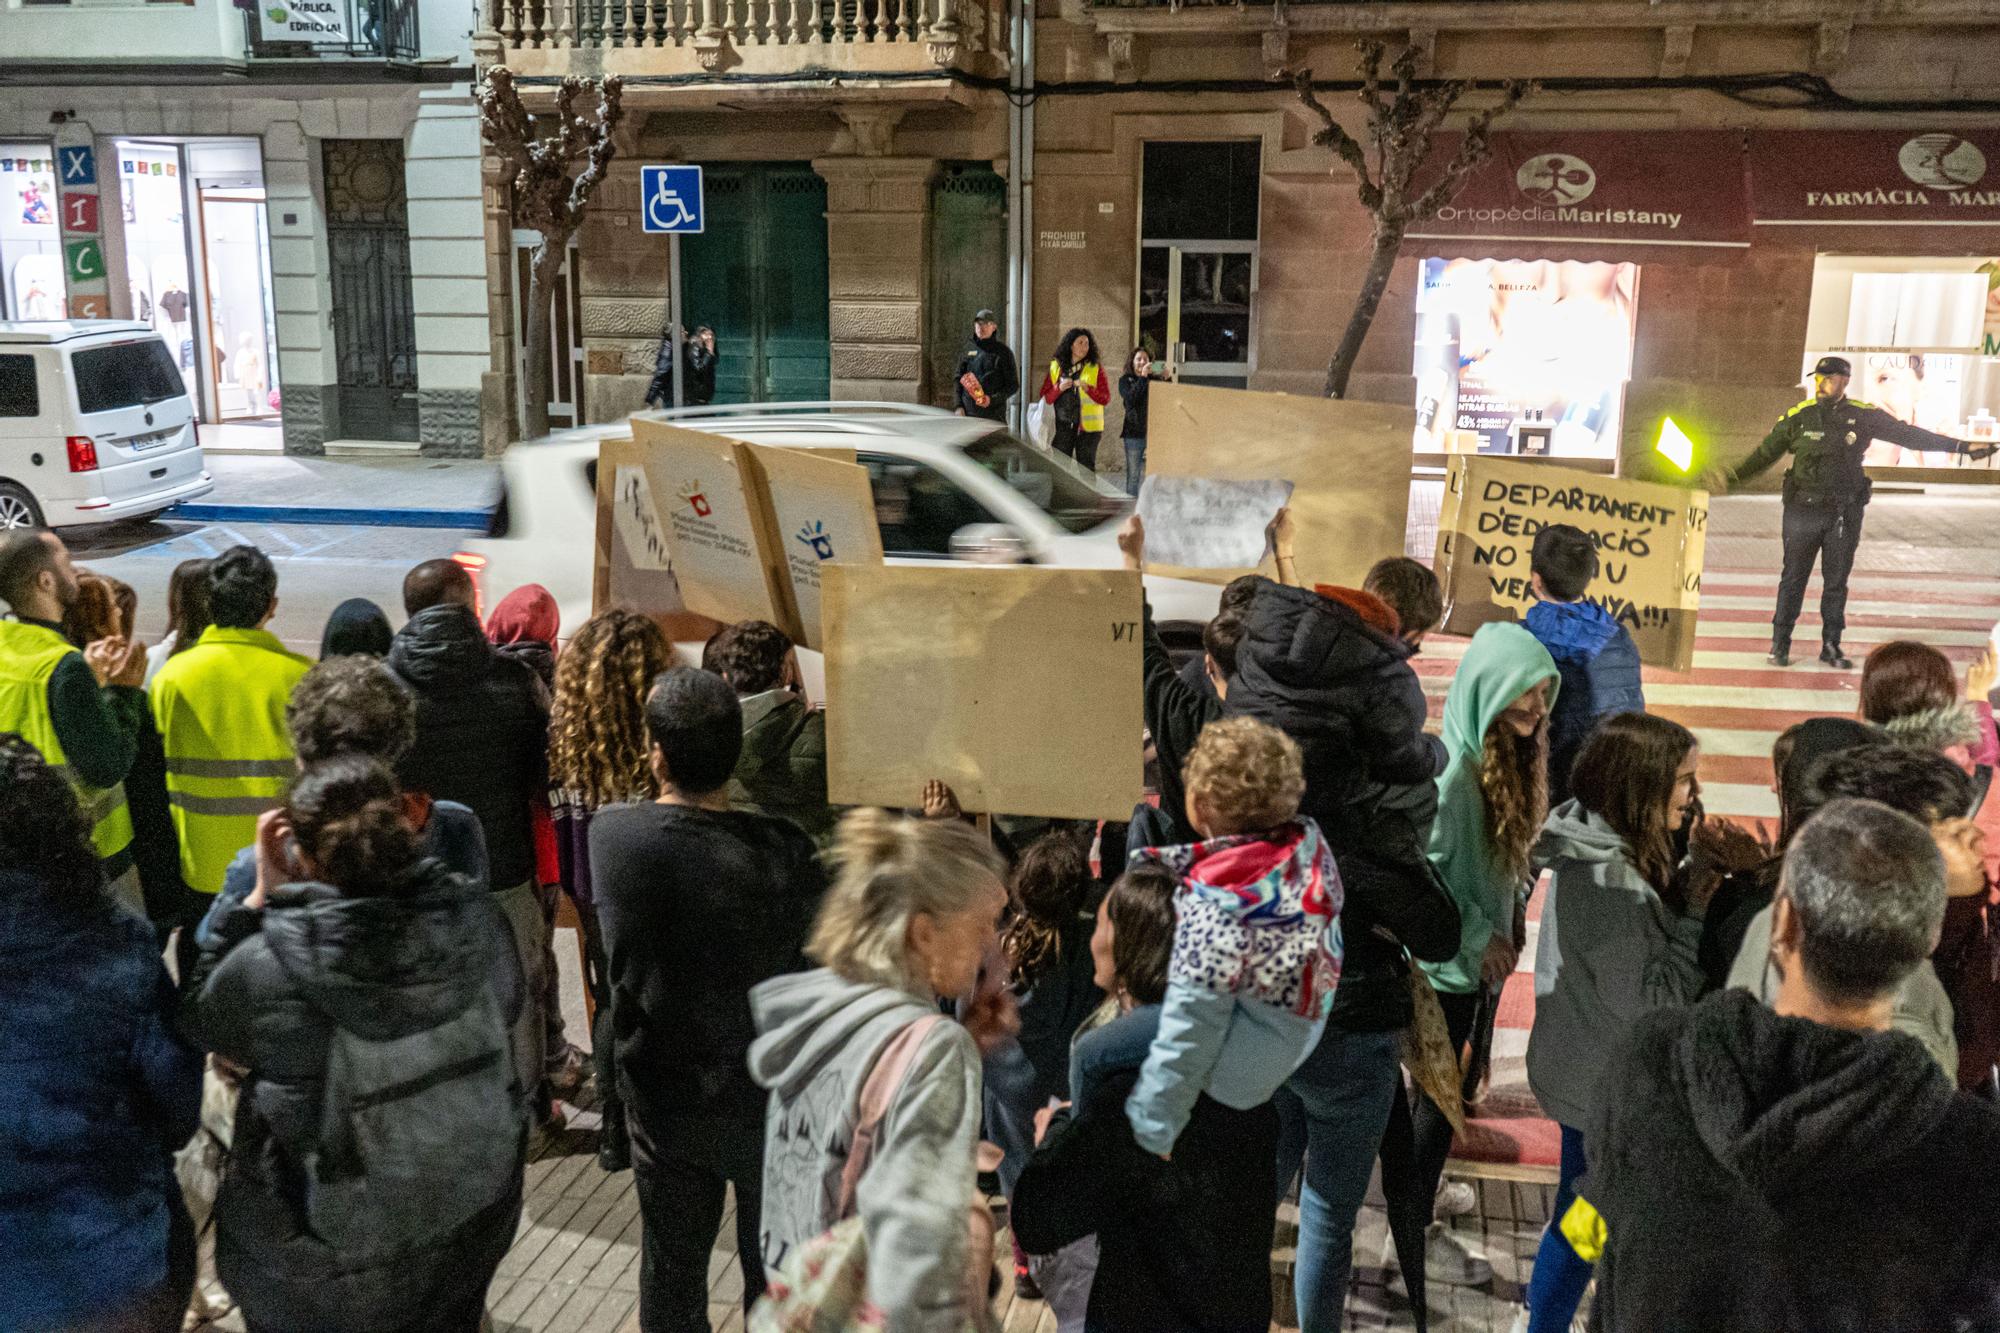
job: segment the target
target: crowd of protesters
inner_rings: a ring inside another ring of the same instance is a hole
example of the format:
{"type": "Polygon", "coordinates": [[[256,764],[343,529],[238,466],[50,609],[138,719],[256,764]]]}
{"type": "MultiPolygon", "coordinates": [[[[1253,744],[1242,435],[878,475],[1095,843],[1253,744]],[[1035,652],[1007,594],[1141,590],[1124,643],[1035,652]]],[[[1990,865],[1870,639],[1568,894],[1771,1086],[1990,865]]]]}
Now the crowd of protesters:
{"type": "MultiPolygon", "coordinates": [[[[179,1328],[197,1279],[198,1212],[212,1229],[215,1275],[255,1333],[474,1330],[523,1212],[525,1163],[564,1127],[564,1102],[595,1081],[598,1165],[632,1172],[640,1221],[639,1326],[651,1333],[709,1328],[710,1253],[730,1195],[750,1328],[990,1329],[998,1263],[1068,1331],[1262,1333],[1271,1325],[1274,1219],[1297,1191],[1297,1322],[1314,1333],[1343,1327],[1359,1208],[1377,1170],[1416,1327],[1429,1327],[1427,1283],[1486,1285],[1492,1266],[1447,1219],[1477,1202],[1444,1168],[1478,1092],[1501,988],[1520,967],[1539,890],[1528,1083],[1560,1134],[1559,1184],[1516,1328],[1569,1330],[1595,1281],[1594,1329],[2000,1329],[2000,1245],[1988,1216],[2000,1176],[2000,960],[1994,910],[1992,654],[1961,681],[1936,649],[1899,640],[1868,656],[1858,718],[1814,718],[1783,733],[1772,759],[1782,817],[1769,833],[1705,815],[1695,733],[1647,711],[1632,636],[1588,597],[1598,560],[1586,534],[1558,524],[1537,535],[1525,622],[1484,626],[1464,648],[1435,735],[1413,663],[1443,610],[1429,569],[1388,558],[1357,587],[1298,586],[1287,514],[1268,533],[1277,575],[1232,582],[1185,662],[1147,609],[1143,635],[1144,744],[1156,794],[1125,823],[971,822],[938,782],[897,812],[829,804],[825,716],[806,700],[792,643],[762,621],[724,627],[689,664],[649,617],[609,608],[561,642],[558,609],[542,588],[513,589],[484,620],[464,569],[427,560],[404,579],[402,628],[372,602],[340,605],[312,662],[271,635],[279,575],[261,551],[241,546],[174,571],[161,641],[142,647],[130,588],[75,568],[54,534],[13,533],[0,547],[0,946],[0,1327],[143,1333],[179,1328]],[[591,1026],[587,1056],[565,1030],[552,941],[564,900],[575,910],[591,1026]],[[200,1180],[202,1135],[227,1137],[215,1180],[200,1180]],[[989,1194],[1006,1196],[1004,1248],[989,1194]]],[[[1086,338],[1064,339],[1043,390],[1109,389],[1086,338]]],[[[1119,547],[1143,571],[1146,533],[1130,519],[1119,547]]]]}

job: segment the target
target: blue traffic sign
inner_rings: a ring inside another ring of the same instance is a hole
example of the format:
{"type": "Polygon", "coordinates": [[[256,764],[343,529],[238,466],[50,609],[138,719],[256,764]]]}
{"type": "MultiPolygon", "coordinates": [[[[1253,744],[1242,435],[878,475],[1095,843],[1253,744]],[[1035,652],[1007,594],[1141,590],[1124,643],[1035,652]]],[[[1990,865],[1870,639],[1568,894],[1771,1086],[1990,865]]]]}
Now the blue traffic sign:
{"type": "Polygon", "coordinates": [[[642,195],[642,228],[646,233],[702,233],[704,229],[702,168],[698,165],[643,165],[641,169],[642,195]]]}

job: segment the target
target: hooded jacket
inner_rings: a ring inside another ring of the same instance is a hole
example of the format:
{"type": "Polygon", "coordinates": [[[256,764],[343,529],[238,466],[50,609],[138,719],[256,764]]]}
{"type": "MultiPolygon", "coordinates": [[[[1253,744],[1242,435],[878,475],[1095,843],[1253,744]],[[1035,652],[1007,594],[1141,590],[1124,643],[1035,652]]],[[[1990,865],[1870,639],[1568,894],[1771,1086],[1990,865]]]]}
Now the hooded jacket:
{"type": "Polygon", "coordinates": [[[1316,825],[1304,819],[1262,834],[1221,837],[1190,846],[1141,850],[1133,859],[1157,861],[1181,880],[1175,898],[1177,925],[1158,1033],[1126,1108],[1140,1146],[1162,1157],[1170,1153],[1201,1094],[1240,1111],[1263,1105],[1316,1046],[1339,974],[1341,948],[1338,915],[1342,897],[1339,874],[1316,825]]]}
{"type": "Polygon", "coordinates": [[[801,697],[787,690],[772,690],[742,699],[743,747],[727,790],[731,808],[784,818],[804,831],[822,851],[831,843],[840,813],[827,802],[826,714],[808,707],[801,697]]]}
{"type": "Polygon", "coordinates": [[[1346,1031],[1394,1030],[1410,1020],[1405,948],[1418,959],[1448,959],[1458,947],[1459,921],[1449,896],[1425,856],[1434,818],[1444,746],[1424,732],[1428,704],[1409,659],[1412,650],[1393,633],[1394,613],[1377,599],[1349,589],[1337,597],[1263,581],[1250,608],[1225,709],[1283,729],[1301,748],[1307,785],[1300,813],[1318,823],[1340,868],[1345,894],[1341,924],[1346,955],[1329,1022],[1346,1031]]]}
{"type": "MultiPolygon", "coordinates": [[[[527,1126],[523,1110],[520,1137],[487,1146],[516,1160],[512,1190],[479,1204],[473,1219],[413,1252],[363,1266],[336,1251],[301,1225],[306,1155],[318,1141],[334,1024],[375,1042],[423,1033],[459,1015],[490,988],[505,1021],[518,1014],[526,997],[512,937],[493,897],[426,859],[413,864],[380,894],[350,897],[327,885],[307,883],[278,887],[262,911],[240,906],[219,925],[222,952],[205,951],[191,1021],[207,1049],[250,1070],[238,1106],[230,1167],[216,1209],[218,1273],[257,1325],[308,1332],[409,1326],[484,1289],[511,1241],[521,1205],[520,1170],[527,1126]]],[[[383,1186],[411,1192],[413,1200],[450,1200],[457,1180],[443,1177],[383,1186]]],[[[410,1123],[408,1133],[451,1136],[455,1126],[410,1123]]]]}
{"type": "Polygon", "coordinates": [[[553,595],[541,585],[530,583],[514,589],[495,608],[487,620],[485,630],[487,637],[501,655],[520,661],[533,671],[545,689],[554,690],[555,646],[560,633],[561,614],[553,595]]]}
{"type": "Polygon", "coordinates": [[[1587,1121],[1590,1100],[1602,1075],[1640,1015],[1658,1007],[1694,1002],[1705,987],[1698,955],[1703,920],[1671,911],[1633,863],[1623,837],[1574,799],[1553,811],[1535,847],[1533,863],[1554,872],[1542,913],[1535,966],[1536,1007],[1527,1058],[1528,1081],[1543,1109],[1561,1124],[1579,1128],[1587,1121]]]}
{"type": "Polygon", "coordinates": [[[76,906],[56,904],[42,879],[12,869],[0,875],[0,1100],[0,1227],[6,1267],[0,1278],[0,1324],[8,1328],[66,1328],[84,1323],[161,1284],[168,1276],[169,1216],[180,1195],[170,1158],[196,1130],[200,1102],[202,1056],[172,1031],[172,991],[153,929],[105,895],[76,906]]]}
{"type": "Polygon", "coordinates": [[[1527,613],[1522,623],[1552,655],[1562,684],[1550,714],[1550,800],[1552,807],[1570,798],[1570,771],[1583,742],[1601,719],[1620,713],[1645,711],[1640,656],[1629,632],[1602,607],[1589,602],[1538,601],[1527,613]]]}
{"type": "Polygon", "coordinates": [[[1438,785],[1439,808],[1428,851],[1461,914],[1459,952],[1449,961],[1424,967],[1437,990],[1468,995],[1480,987],[1480,960],[1496,930],[1512,930],[1512,914],[1526,886],[1496,862],[1489,839],[1479,778],[1485,737],[1492,724],[1518,698],[1540,682],[1551,682],[1560,699],[1559,674],[1552,657],[1527,629],[1515,623],[1494,623],[1479,628],[1462,658],[1446,699],[1443,732],[1449,760],[1438,785]]]}
{"type": "Polygon", "coordinates": [[[1857,1033],[1775,1015],[1741,992],[1723,992],[1689,1009],[1660,1010],[1640,1020],[1633,1041],[1613,1064],[1587,1135],[1590,1162],[1578,1192],[1601,1216],[1607,1234],[1591,1328],[1604,1333],[1696,1328],[1708,1333],[1926,1333],[2000,1328],[2000,1235],[1992,1225],[1992,1200],[2000,1194],[2000,1108],[1955,1093],[1918,1044],[1900,1033],[1857,1033]]]}
{"type": "MultiPolygon", "coordinates": [[[[767,1271],[780,1269],[792,1251],[835,1223],[841,1176],[856,1130],[859,1096],[874,1061],[891,1039],[912,1022],[937,1015],[936,1003],[892,986],[844,980],[826,968],[772,979],[751,990],[751,1010],[760,1035],[749,1049],[751,1078],[769,1091],[762,1199],[763,1257],[767,1271]]],[[[895,1333],[964,1333],[964,1276],[981,1109],[980,1055],[969,1032],[949,1021],[937,1023],[919,1047],[877,1136],[855,1197],[868,1248],[868,1294],[895,1333]]]]}
{"type": "Polygon", "coordinates": [[[417,613],[394,638],[387,662],[416,698],[416,742],[396,768],[403,787],[472,808],[485,832],[491,885],[498,892],[529,882],[536,870],[530,808],[547,791],[548,697],[531,669],[496,652],[471,608],[446,603],[417,613]]]}

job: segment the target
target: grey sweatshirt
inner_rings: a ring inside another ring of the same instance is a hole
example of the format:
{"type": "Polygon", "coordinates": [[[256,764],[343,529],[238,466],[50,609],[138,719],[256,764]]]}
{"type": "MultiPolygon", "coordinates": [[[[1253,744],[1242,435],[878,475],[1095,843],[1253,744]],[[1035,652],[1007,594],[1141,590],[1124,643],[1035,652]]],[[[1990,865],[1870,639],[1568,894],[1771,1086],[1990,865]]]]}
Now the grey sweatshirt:
{"type": "MultiPolygon", "coordinates": [[[[1916,1038],[1955,1084],[1959,1065],[1952,1004],[1928,958],[1906,979],[1898,993],[1892,1016],[1892,1027],[1916,1038]]],[[[1751,919],[1727,980],[1728,987],[1747,990],[1768,1006],[1776,999],[1779,986],[1778,970],[1769,961],[1774,908],[1768,906],[1751,919]]]]}
{"type": "MultiPolygon", "coordinates": [[[[751,991],[752,1014],[760,1033],[747,1058],[752,1079],[770,1091],[762,1199],[762,1250],[766,1268],[776,1272],[791,1251],[834,1225],[842,1172],[856,1127],[860,1092],[877,1055],[907,1024],[939,1013],[936,1004],[893,987],[846,981],[825,968],[771,979],[751,991]]],[[[967,1325],[964,1276],[981,1109],[981,1063],[976,1043],[959,1024],[945,1020],[926,1037],[888,1114],[855,1195],[868,1246],[869,1298],[884,1311],[890,1333],[960,1333],[967,1325]]]]}
{"type": "Polygon", "coordinates": [[[1620,834],[1573,799],[1552,812],[1534,851],[1534,864],[1554,871],[1541,919],[1535,972],[1536,1012],[1526,1061],[1530,1085],[1545,1111],[1563,1125],[1579,1129],[1588,1124],[1595,1088],[1637,1020],[1652,1009],[1694,1002],[1706,984],[1698,959],[1702,918],[1673,914],[1633,864],[1620,834]]]}

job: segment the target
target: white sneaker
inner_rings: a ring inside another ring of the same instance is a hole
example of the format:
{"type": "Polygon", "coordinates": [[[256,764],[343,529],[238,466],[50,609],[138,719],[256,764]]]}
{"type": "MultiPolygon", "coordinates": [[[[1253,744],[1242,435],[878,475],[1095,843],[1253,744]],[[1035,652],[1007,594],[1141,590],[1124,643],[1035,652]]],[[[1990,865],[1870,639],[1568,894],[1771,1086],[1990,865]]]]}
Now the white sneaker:
{"type": "Polygon", "coordinates": [[[1435,1201],[1434,1216],[1435,1220],[1444,1220],[1469,1214],[1477,1209],[1479,1200],[1476,1187],[1471,1182],[1446,1179],[1441,1182],[1435,1201]]]}
{"type": "Polygon", "coordinates": [[[1486,1256],[1468,1241],[1451,1230],[1444,1223],[1433,1223],[1427,1231],[1425,1257],[1427,1280],[1448,1285],[1474,1287],[1487,1285],[1492,1280],[1492,1267],[1486,1256]]]}

